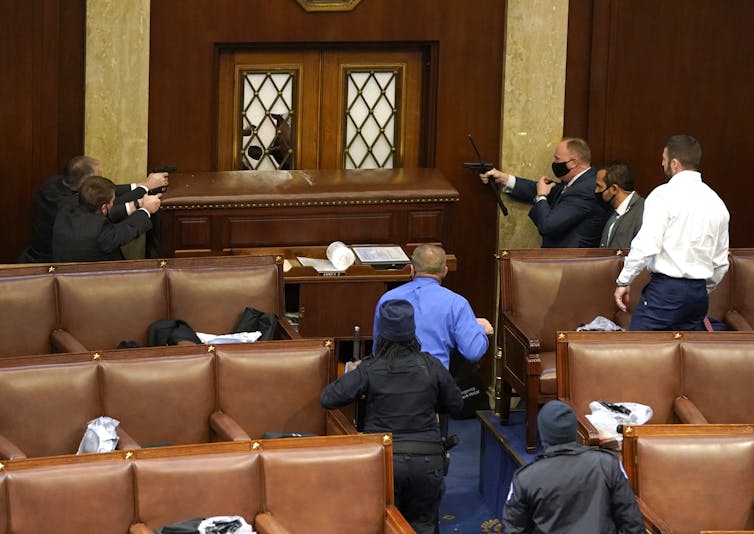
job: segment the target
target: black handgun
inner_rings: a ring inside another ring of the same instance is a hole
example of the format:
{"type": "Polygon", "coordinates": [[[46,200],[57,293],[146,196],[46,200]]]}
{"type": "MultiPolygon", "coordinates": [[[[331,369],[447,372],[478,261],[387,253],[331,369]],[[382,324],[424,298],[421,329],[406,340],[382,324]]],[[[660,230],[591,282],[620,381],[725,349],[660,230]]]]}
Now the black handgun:
{"type": "Polygon", "coordinates": [[[176,172],[177,170],[177,166],[172,164],[171,164],[160,167],[156,167],[152,169],[153,174],[154,173],[167,173],[176,172]]]}
{"type": "Polygon", "coordinates": [[[627,408],[618,404],[608,402],[600,400],[599,403],[603,406],[609,410],[620,413],[627,416],[631,414],[631,411],[627,408]]]}
{"type": "MultiPolygon", "coordinates": [[[[177,171],[177,166],[172,164],[153,168],[152,171],[154,173],[171,173],[177,171]]],[[[147,194],[152,195],[163,193],[167,190],[167,186],[161,186],[156,188],[150,189],[147,194]]]]}
{"type": "MultiPolygon", "coordinates": [[[[479,160],[478,162],[464,162],[464,168],[470,168],[476,170],[479,174],[483,174],[494,168],[493,164],[485,162],[484,161],[475,143],[471,134],[468,134],[468,138],[479,160]]],[[[497,183],[495,181],[493,177],[487,182],[493,191],[497,202],[504,216],[508,216],[508,211],[502,200],[497,183]]]]}

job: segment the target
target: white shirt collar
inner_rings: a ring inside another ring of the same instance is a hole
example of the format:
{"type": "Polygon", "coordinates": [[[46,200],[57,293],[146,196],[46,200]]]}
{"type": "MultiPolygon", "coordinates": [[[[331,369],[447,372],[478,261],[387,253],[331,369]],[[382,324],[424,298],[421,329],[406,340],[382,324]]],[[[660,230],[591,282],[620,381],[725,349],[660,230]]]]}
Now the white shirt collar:
{"type": "Polygon", "coordinates": [[[579,177],[580,177],[590,169],[591,169],[591,167],[587,167],[587,169],[586,169],[574,177],[568,182],[564,184],[565,187],[569,187],[574,184],[579,177]]]}
{"type": "Polygon", "coordinates": [[[688,180],[697,181],[701,182],[701,176],[700,172],[692,170],[682,170],[671,177],[669,183],[679,182],[688,180]]]}
{"type": "Polygon", "coordinates": [[[623,215],[628,210],[628,206],[630,201],[632,197],[635,193],[633,190],[615,210],[618,216],[619,217],[623,215]]]}

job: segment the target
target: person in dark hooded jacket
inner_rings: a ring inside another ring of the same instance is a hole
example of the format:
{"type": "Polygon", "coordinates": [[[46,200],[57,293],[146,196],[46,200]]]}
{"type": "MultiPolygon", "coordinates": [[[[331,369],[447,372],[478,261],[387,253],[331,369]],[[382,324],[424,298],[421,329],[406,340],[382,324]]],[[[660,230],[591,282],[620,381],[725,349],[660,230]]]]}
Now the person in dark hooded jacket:
{"type": "Polygon", "coordinates": [[[378,333],[375,355],[365,358],[355,370],[347,372],[323,390],[320,400],[323,407],[329,409],[345,406],[366,394],[364,433],[393,433],[394,491],[396,506],[418,534],[431,534],[437,531],[443,484],[444,451],[441,441],[438,412],[460,413],[463,406],[461,392],[448,370],[435,358],[421,350],[415,335],[414,308],[407,300],[387,300],[380,305],[378,316],[378,333]]]}
{"type": "Polygon", "coordinates": [[[611,451],[586,446],[578,443],[576,414],[570,406],[560,401],[550,401],[541,408],[538,417],[538,429],[545,452],[532,462],[518,469],[514,475],[503,511],[503,532],[510,534],[522,533],[543,534],[623,533],[628,534],[645,534],[645,527],[633,492],[617,456],[611,451]]]}

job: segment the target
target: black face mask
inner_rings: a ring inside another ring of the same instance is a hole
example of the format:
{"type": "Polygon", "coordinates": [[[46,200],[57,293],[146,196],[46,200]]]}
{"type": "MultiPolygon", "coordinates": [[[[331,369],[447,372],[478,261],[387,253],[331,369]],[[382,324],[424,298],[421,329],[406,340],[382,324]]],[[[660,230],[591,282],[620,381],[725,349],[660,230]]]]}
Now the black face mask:
{"type": "Polygon", "coordinates": [[[601,191],[595,192],[594,194],[597,199],[601,202],[606,204],[607,206],[611,206],[612,201],[615,197],[614,193],[610,198],[606,200],[603,196],[604,192],[608,190],[607,186],[606,188],[601,191]]]}
{"type": "Polygon", "coordinates": [[[553,173],[556,177],[561,178],[570,172],[570,169],[568,169],[567,164],[569,162],[553,162],[551,166],[553,173]]]}

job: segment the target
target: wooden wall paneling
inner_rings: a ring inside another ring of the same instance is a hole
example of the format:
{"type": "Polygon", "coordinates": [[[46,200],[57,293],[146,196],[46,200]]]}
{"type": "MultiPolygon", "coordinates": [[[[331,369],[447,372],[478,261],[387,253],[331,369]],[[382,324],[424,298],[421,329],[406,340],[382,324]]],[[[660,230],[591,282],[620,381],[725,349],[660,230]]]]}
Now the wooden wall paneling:
{"type": "Polygon", "coordinates": [[[0,166],[3,170],[3,198],[0,213],[0,226],[12,229],[5,237],[0,253],[0,262],[14,262],[23,248],[30,243],[33,202],[36,192],[47,176],[59,173],[66,161],[83,150],[83,111],[84,20],[85,0],[56,1],[48,0],[14,0],[0,3],[0,20],[4,21],[0,35],[0,108],[0,166]]]}
{"type": "Polygon", "coordinates": [[[605,150],[610,153],[637,152],[643,156],[636,167],[637,176],[653,187],[665,180],[660,167],[660,156],[664,140],[671,134],[688,133],[698,138],[703,149],[702,174],[706,182],[718,192],[731,212],[731,245],[738,247],[750,246],[754,240],[750,231],[754,217],[747,204],[754,194],[752,181],[738,179],[749,173],[748,156],[754,147],[754,133],[750,108],[754,87],[754,35],[748,30],[754,23],[754,3],[738,0],[722,3],[705,0],[692,0],[684,3],[661,3],[648,10],[647,3],[618,2],[618,12],[613,15],[615,31],[611,38],[611,48],[615,52],[608,65],[615,83],[609,87],[605,150]]]}
{"type": "Polygon", "coordinates": [[[361,70],[365,66],[373,65],[377,68],[388,66],[398,66],[400,83],[397,93],[401,101],[397,102],[399,129],[397,133],[396,167],[418,167],[420,159],[420,143],[419,136],[421,128],[422,103],[421,99],[423,75],[422,60],[424,53],[421,47],[406,45],[397,45],[395,50],[386,47],[384,42],[371,47],[351,49],[346,48],[325,52],[323,60],[323,95],[320,120],[322,146],[320,162],[322,168],[343,168],[345,130],[341,119],[345,113],[346,88],[344,81],[346,69],[352,67],[361,70]]]}
{"type": "MultiPolygon", "coordinates": [[[[749,30],[754,22],[754,3],[744,0],[730,0],[722,3],[711,0],[676,0],[660,3],[647,0],[572,0],[572,8],[584,14],[592,9],[592,36],[588,88],[583,85],[583,74],[579,68],[568,71],[565,130],[583,131],[583,123],[588,125],[587,138],[593,150],[595,164],[612,159],[625,159],[630,163],[637,177],[637,190],[645,196],[658,185],[666,181],[660,166],[661,151],[667,136],[678,133],[688,133],[698,138],[703,148],[702,173],[704,179],[724,200],[731,214],[731,247],[748,247],[754,244],[750,229],[754,221],[754,215],[747,205],[754,192],[754,183],[739,178],[749,174],[748,164],[754,143],[750,106],[754,85],[754,36],[749,30]],[[577,96],[578,88],[589,90],[588,107],[577,96]]],[[[579,18],[569,30],[569,45],[574,44],[573,53],[586,48],[576,31],[586,32],[579,18]]]]}
{"type": "Polygon", "coordinates": [[[239,170],[232,153],[223,148],[234,144],[233,133],[239,129],[241,112],[239,95],[236,89],[241,69],[265,65],[271,69],[288,69],[297,71],[297,95],[294,111],[297,116],[297,128],[300,133],[295,148],[295,169],[318,168],[319,149],[318,120],[321,115],[319,97],[321,70],[320,51],[305,46],[295,51],[289,47],[279,50],[262,50],[244,47],[239,48],[230,45],[219,48],[219,56],[217,140],[217,170],[239,170]]]}
{"type": "Polygon", "coordinates": [[[59,52],[60,74],[59,95],[57,141],[58,152],[56,169],[62,169],[70,158],[83,153],[84,147],[84,116],[85,76],[86,20],[86,0],[65,0],[60,11],[60,33],[57,48],[59,52]]]}
{"type": "Polygon", "coordinates": [[[33,129],[33,102],[31,84],[33,77],[33,33],[21,29],[33,25],[33,3],[20,1],[0,3],[0,18],[4,23],[0,32],[0,68],[3,74],[0,79],[0,168],[2,168],[3,190],[0,218],[3,228],[8,228],[11,222],[18,225],[18,235],[6,235],[5,244],[2,248],[5,261],[9,261],[10,251],[19,252],[29,227],[26,210],[22,209],[25,199],[28,211],[32,177],[30,165],[33,129]]]}
{"type": "Polygon", "coordinates": [[[612,19],[611,15],[615,10],[615,3],[611,0],[600,1],[592,5],[590,61],[590,75],[588,91],[589,98],[588,139],[592,153],[593,162],[599,165],[605,162],[605,132],[608,110],[608,104],[607,99],[611,74],[610,63],[611,25],[612,19]]]}
{"type": "Polygon", "coordinates": [[[590,85],[593,15],[593,0],[570,0],[568,13],[567,62],[565,93],[564,128],[565,135],[587,138],[589,131],[588,125],[590,104],[590,85]]]}
{"type": "Polygon", "coordinates": [[[462,168],[462,163],[473,156],[465,135],[472,133],[487,159],[498,162],[505,18],[505,2],[498,0],[467,0],[463,2],[438,2],[434,0],[364,0],[350,13],[307,13],[293,0],[268,1],[264,0],[158,0],[151,6],[149,141],[149,166],[168,161],[175,162],[183,172],[214,170],[214,138],[218,105],[216,100],[220,47],[244,44],[258,47],[329,43],[367,44],[372,43],[429,43],[425,59],[436,62],[424,71],[430,82],[426,90],[436,92],[436,109],[427,110],[422,142],[428,147],[425,165],[439,168],[460,192],[461,199],[452,209],[452,234],[447,248],[459,258],[460,271],[449,276],[446,284],[468,298],[478,315],[494,318],[494,283],[497,204],[473,172],[462,168]]]}

